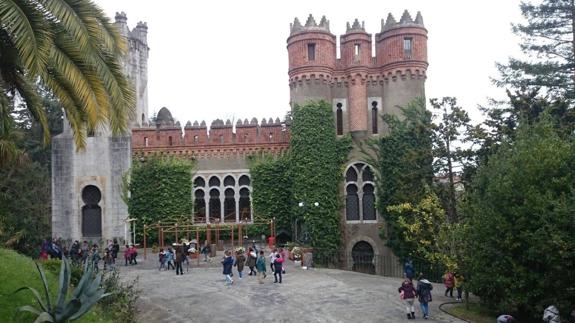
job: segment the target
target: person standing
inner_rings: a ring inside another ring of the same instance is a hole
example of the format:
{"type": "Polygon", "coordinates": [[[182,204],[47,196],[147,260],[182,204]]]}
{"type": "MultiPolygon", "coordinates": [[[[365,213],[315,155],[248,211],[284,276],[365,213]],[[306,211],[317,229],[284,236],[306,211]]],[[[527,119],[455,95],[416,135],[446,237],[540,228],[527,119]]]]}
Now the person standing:
{"type": "Polygon", "coordinates": [[[117,238],[114,238],[113,240],[112,253],[114,264],[116,260],[120,249],[120,246],[118,242],[117,238]]]}
{"type": "Polygon", "coordinates": [[[176,254],[175,261],[175,267],[176,275],[183,275],[183,273],[182,264],[184,255],[183,251],[183,247],[182,245],[178,245],[175,250],[176,254]]]}
{"type": "Polygon", "coordinates": [[[266,277],[266,264],[265,260],[264,251],[260,250],[258,258],[256,262],[256,268],[258,272],[261,275],[258,275],[258,280],[260,284],[263,284],[263,279],[267,278],[266,277]]]}
{"type": "Polygon", "coordinates": [[[173,269],[175,269],[173,261],[174,261],[174,255],[173,251],[171,247],[168,247],[168,249],[166,253],[166,256],[167,270],[170,270],[170,266],[173,269]]]}
{"type": "Polygon", "coordinates": [[[229,250],[225,250],[225,255],[222,261],[221,261],[223,268],[223,273],[225,277],[226,281],[226,285],[231,285],[235,284],[231,276],[232,273],[233,259],[229,250]]]}
{"type": "Polygon", "coordinates": [[[238,250],[236,253],[236,258],[234,262],[234,266],[236,266],[238,271],[239,279],[242,279],[243,277],[243,272],[245,261],[246,263],[246,258],[243,253],[243,250],[238,250]]]}
{"type": "Polygon", "coordinates": [[[432,284],[426,279],[422,273],[419,277],[416,292],[417,297],[418,295],[418,301],[420,302],[420,306],[424,319],[429,319],[429,305],[428,303],[432,301],[431,291],[433,288],[432,284]]]}
{"type": "Polygon", "coordinates": [[[257,256],[257,255],[251,247],[248,250],[247,259],[245,263],[245,265],[249,267],[250,269],[250,271],[249,276],[256,275],[257,275],[257,273],[254,269],[256,264],[257,256]]]}
{"type": "Polygon", "coordinates": [[[398,291],[400,294],[400,298],[404,301],[406,309],[408,319],[415,319],[414,304],[414,300],[416,292],[412,282],[410,279],[406,278],[405,280],[399,288],[398,291]]]}
{"type": "Polygon", "coordinates": [[[81,247],[82,261],[82,263],[85,263],[90,251],[90,247],[87,241],[85,240],[84,240],[81,247]]]}
{"type": "Polygon", "coordinates": [[[165,264],[165,259],[166,259],[164,250],[161,248],[158,254],[160,265],[159,270],[161,271],[163,268],[164,270],[166,269],[165,264]]]}
{"type": "Polygon", "coordinates": [[[277,249],[275,248],[273,248],[269,255],[270,261],[270,265],[271,271],[273,274],[274,270],[274,262],[276,258],[277,253],[277,249]]]}
{"type": "Polygon", "coordinates": [[[448,297],[453,297],[454,277],[453,273],[449,270],[444,274],[443,279],[446,290],[445,291],[445,296],[447,297],[449,292],[450,296],[448,297]]]}
{"type": "Polygon", "coordinates": [[[277,254],[273,264],[274,270],[274,279],[275,277],[274,283],[282,283],[282,268],[284,259],[283,259],[279,253],[277,254]],[[279,282],[278,279],[278,275],[279,277],[279,282]]]}
{"type": "Polygon", "coordinates": [[[128,266],[128,262],[131,262],[131,250],[129,246],[127,245],[125,245],[124,256],[125,262],[125,266],[128,266]]]}
{"type": "Polygon", "coordinates": [[[409,279],[412,282],[415,275],[415,270],[411,259],[409,259],[405,262],[404,267],[404,273],[405,277],[409,279]]]}
{"type": "Polygon", "coordinates": [[[454,285],[457,291],[457,301],[462,301],[462,293],[464,281],[464,276],[458,272],[457,271],[454,275],[454,285]]]}

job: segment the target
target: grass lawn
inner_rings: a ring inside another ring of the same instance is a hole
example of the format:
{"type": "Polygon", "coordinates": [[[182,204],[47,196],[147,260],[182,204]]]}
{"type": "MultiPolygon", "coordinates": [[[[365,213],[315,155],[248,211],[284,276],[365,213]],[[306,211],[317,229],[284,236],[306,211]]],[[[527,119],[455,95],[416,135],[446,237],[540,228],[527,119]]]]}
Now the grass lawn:
{"type": "Polygon", "coordinates": [[[467,310],[465,304],[463,303],[450,306],[444,306],[443,309],[449,313],[472,322],[477,323],[492,323],[496,321],[497,314],[490,310],[477,303],[470,302],[469,306],[469,310],[467,310]]]}
{"type": "MultiPolygon", "coordinates": [[[[21,323],[34,321],[33,316],[20,314],[14,318],[15,309],[23,305],[29,305],[38,306],[33,295],[30,291],[22,291],[16,294],[12,293],[20,287],[29,286],[35,288],[43,297],[44,295],[41,279],[32,259],[10,250],[0,248],[0,322],[6,323],[13,322],[21,323]]],[[[88,323],[97,322],[114,322],[104,317],[103,312],[100,308],[95,307],[79,320],[75,321],[88,323]]],[[[58,277],[50,272],[45,271],[49,284],[49,288],[52,295],[52,304],[56,301],[58,277]]]]}

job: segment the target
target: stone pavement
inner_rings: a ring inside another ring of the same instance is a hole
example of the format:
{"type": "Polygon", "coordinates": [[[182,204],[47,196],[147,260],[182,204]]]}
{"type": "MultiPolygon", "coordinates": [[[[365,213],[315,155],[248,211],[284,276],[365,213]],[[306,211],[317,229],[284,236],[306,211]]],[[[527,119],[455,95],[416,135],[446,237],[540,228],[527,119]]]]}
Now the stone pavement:
{"type": "Polygon", "coordinates": [[[129,280],[139,278],[138,286],[142,291],[139,303],[138,322],[272,322],[459,322],[463,322],[440,311],[437,306],[450,299],[442,297],[444,289],[442,285],[436,284],[433,292],[434,300],[430,305],[431,317],[428,321],[421,318],[418,301],[415,301],[417,320],[407,320],[397,289],[401,283],[400,279],[329,269],[317,269],[305,270],[293,267],[292,262],[288,262],[287,272],[281,285],[273,283],[273,276],[269,272],[264,284],[258,284],[256,277],[245,275],[250,271],[247,267],[244,271],[244,278],[240,280],[234,267],[234,285],[225,286],[221,267],[218,256],[210,267],[205,264],[198,268],[194,260],[190,269],[181,276],[176,276],[173,270],[159,272],[155,266],[157,262],[157,254],[148,255],[148,261],[141,259],[136,266],[120,267],[122,278],[129,280]]]}

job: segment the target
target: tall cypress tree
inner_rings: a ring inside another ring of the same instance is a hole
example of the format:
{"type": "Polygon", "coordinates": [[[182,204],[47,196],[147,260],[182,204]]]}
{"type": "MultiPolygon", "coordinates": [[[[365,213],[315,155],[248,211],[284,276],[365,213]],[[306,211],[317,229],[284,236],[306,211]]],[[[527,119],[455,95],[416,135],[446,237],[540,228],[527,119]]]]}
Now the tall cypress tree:
{"type": "Polygon", "coordinates": [[[575,100],[575,0],[543,0],[541,4],[521,3],[520,8],[527,23],[513,25],[513,32],[522,37],[523,42],[520,46],[523,52],[530,56],[529,60],[511,58],[507,64],[497,64],[502,77],[494,82],[499,86],[510,86],[516,88],[542,87],[555,96],[563,96],[571,101],[575,100]]]}

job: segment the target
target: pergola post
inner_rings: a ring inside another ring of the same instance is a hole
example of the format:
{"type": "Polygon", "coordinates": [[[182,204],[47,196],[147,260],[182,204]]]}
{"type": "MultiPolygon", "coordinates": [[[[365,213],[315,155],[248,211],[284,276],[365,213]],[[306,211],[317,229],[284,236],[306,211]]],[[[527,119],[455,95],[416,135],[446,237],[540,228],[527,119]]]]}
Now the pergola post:
{"type": "Polygon", "coordinates": [[[147,248],[146,242],[147,244],[147,238],[146,233],[147,231],[146,226],[147,228],[146,224],[144,224],[143,229],[143,240],[144,256],[144,260],[148,259],[147,258],[147,248]]]}

